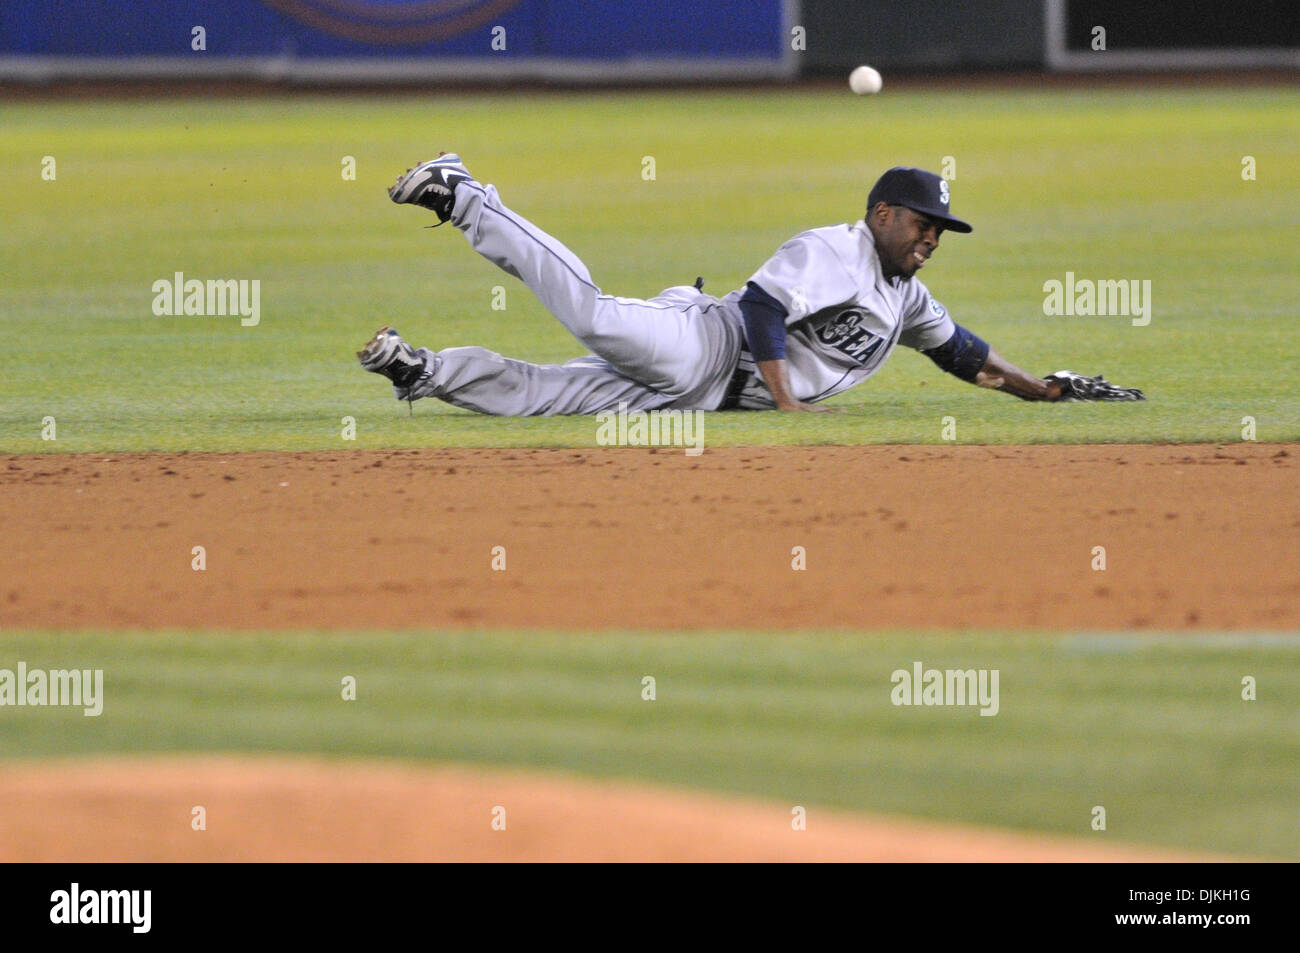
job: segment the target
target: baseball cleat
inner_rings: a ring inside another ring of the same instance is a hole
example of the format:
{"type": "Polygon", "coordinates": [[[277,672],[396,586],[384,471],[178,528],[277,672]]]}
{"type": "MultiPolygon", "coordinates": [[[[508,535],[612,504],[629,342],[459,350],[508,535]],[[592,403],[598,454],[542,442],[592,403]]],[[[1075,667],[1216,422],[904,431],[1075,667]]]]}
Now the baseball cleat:
{"type": "Polygon", "coordinates": [[[461,182],[474,181],[458,155],[452,153],[443,153],[437,158],[420,164],[398,177],[397,182],[387,191],[391,200],[399,204],[413,204],[433,211],[442,223],[450,219],[453,210],[455,189],[461,182]]]}
{"type": "Polygon", "coordinates": [[[409,344],[403,340],[395,329],[384,327],[379,330],[357,355],[363,368],[369,371],[383,375],[399,388],[410,388],[425,374],[426,368],[423,361],[409,344]]]}

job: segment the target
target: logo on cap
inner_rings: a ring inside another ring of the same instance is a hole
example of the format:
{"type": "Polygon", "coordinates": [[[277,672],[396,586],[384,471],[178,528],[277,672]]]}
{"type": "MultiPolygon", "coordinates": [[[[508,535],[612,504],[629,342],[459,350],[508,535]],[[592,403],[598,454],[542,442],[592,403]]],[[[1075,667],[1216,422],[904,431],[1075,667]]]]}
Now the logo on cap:
{"type": "Polygon", "coordinates": [[[948,182],[935,173],[915,168],[896,167],[888,170],[880,177],[870,191],[867,203],[868,214],[881,202],[892,206],[896,205],[905,207],[936,220],[949,230],[964,233],[972,231],[969,224],[951,215],[950,208],[951,196],[948,182]]]}

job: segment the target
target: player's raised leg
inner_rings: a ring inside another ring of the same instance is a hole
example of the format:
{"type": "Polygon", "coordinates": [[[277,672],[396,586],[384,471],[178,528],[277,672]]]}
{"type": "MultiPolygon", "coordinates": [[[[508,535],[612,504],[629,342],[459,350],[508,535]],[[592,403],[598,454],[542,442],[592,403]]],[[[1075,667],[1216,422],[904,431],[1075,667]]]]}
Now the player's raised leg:
{"type": "Polygon", "coordinates": [[[660,297],[649,301],[603,295],[583,262],[564,244],[502,204],[495,187],[475,181],[457,156],[448,154],[409,170],[389,192],[395,202],[424,206],[462,231],[475,250],[511,275],[521,279],[555,317],[589,349],[625,375],[676,400],[711,408],[714,397],[720,398],[740,347],[740,329],[709,310],[717,308],[715,300],[697,294],[660,297]]]}
{"type": "Polygon", "coordinates": [[[503,207],[493,185],[484,186],[474,180],[457,155],[445,154],[408,170],[389,190],[390,199],[399,204],[414,204],[434,212],[442,222],[451,220],[479,253],[511,275],[524,281],[550,312],[582,340],[593,331],[595,304],[600,293],[585,265],[562,243],[503,207]]]}

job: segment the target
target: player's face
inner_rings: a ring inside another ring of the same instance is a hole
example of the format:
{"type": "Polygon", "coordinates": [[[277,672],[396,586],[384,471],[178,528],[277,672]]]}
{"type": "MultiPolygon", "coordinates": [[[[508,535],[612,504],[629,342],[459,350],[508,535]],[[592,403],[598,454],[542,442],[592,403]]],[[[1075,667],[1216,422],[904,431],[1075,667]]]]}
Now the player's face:
{"type": "Polygon", "coordinates": [[[944,228],[943,224],[923,214],[902,206],[888,206],[884,214],[878,213],[877,228],[873,229],[883,272],[886,277],[902,276],[909,279],[923,266],[937,248],[944,228]]]}

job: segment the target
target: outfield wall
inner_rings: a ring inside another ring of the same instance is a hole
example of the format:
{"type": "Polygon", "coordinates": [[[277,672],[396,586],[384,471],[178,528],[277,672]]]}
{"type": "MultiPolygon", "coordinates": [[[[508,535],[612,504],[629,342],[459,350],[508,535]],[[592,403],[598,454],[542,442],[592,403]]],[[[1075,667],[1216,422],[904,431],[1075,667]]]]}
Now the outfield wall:
{"type": "Polygon", "coordinates": [[[1208,3],[1191,0],[1151,3],[1146,0],[981,0],[977,3],[955,3],[948,0],[802,0],[799,21],[807,27],[808,46],[801,63],[802,73],[841,74],[864,62],[886,71],[961,70],[1021,68],[1078,71],[1300,68],[1300,20],[1293,0],[1235,0],[1231,3],[1208,3]]]}
{"type": "Polygon", "coordinates": [[[10,0],[0,3],[0,78],[37,83],[65,79],[255,79],[271,81],[345,83],[430,81],[481,84],[527,81],[571,83],[769,81],[804,75],[842,75],[863,62],[890,72],[1046,69],[1087,72],[1113,70],[1300,69],[1300,23],[1291,0],[1236,0],[1230,5],[1183,0],[1159,5],[1139,0],[985,0],[969,5],[942,0],[547,0],[10,0]]]}

